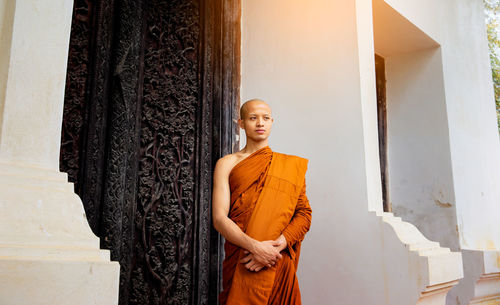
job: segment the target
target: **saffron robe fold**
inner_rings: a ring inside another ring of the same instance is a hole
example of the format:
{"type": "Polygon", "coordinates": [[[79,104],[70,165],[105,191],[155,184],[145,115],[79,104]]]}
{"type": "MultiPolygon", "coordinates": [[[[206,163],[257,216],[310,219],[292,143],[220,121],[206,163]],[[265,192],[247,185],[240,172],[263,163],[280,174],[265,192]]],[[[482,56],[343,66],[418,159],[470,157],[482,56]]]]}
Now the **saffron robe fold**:
{"type": "Polygon", "coordinates": [[[233,168],[229,176],[229,180],[231,195],[229,217],[249,236],[260,241],[277,239],[282,233],[287,241],[287,248],[281,252],[283,257],[272,268],[265,268],[258,272],[249,271],[238,261],[245,256],[243,249],[227,241],[225,243],[225,258],[223,262],[223,290],[219,297],[221,305],[301,305],[300,293],[296,274],[296,270],[300,254],[300,244],[309,229],[311,221],[311,209],[305,193],[305,175],[307,168],[307,160],[299,157],[272,152],[268,146],[255,152],[239,163],[233,168]]]}

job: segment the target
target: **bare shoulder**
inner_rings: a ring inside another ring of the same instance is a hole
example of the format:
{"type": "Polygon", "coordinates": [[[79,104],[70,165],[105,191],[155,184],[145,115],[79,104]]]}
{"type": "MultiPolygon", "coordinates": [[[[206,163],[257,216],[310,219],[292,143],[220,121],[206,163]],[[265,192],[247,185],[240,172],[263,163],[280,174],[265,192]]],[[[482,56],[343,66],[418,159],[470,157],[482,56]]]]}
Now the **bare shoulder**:
{"type": "Polygon", "coordinates": [[[245,155],[240,152],[236,152],[236,153],[226,155],[218,160],[215,169],[215,174],[219,173],[225,175],[229,175],[229,174],[233,167],[243,159],[244,159],[245,155]]]}

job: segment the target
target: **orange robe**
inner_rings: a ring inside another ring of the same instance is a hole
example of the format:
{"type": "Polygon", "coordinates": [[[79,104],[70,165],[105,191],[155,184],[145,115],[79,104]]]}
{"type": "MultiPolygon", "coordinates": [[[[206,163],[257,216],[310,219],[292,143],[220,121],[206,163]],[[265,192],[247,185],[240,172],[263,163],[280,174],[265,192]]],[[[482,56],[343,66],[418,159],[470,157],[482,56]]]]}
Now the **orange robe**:
{"type": "Polygon", "coordinates": [[[305,173],[307,169],[307,160],[299,157],[272,152],[268,146],[255,152],[234,167],[229,176],[229,180],[231,195],[229,217],[249,236],[260,241],[273,240],[283,234],[287,241],[288,247],[281,252],[283,258],[279,260],[275,266],[256,272],[249,271],[239,261],[244,255],[244,250],[228,241],[225,242],[225,258],[223,262],[223,290],[220,296],[220,305],[300,305],[301,301],[296,272],[300,251],[300,244],[309,228],[311,221],[311,209],[305,193],[305,173]]]}

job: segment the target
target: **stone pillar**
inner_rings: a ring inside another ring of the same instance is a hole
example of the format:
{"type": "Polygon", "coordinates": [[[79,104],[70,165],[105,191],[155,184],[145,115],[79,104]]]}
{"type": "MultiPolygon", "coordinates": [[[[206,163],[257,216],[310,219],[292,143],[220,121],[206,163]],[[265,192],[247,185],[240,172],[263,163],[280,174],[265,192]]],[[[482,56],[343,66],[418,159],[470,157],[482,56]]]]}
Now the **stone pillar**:
{"type": "Polygon", "coordinates": [[[80,198],[75,194],[73,185],[67,181],[67,174],[59,172],[59,154],[65,79],[72,14],[72,0],[0,0],[0,304],[116,304],[118,299],[119,265],[115,262],[110,262],[109,251],[99,249],[99,240],[89,228],[80,198]]]}

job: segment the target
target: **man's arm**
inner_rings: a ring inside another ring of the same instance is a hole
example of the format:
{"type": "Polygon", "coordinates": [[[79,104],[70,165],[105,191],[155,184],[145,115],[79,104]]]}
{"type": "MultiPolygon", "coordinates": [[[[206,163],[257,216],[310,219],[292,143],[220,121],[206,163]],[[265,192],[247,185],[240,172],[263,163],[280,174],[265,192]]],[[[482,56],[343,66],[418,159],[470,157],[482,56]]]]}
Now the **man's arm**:
{"type": "Polygon", "coordinates": [[[226,158],[222,158],[217,163],[214,172],[214,181],[212,203],[212,209],[213,223],[216,230],[227,240],[236,245],[253,253],[256,260],[266,266],[274,265],[277,259],[281,259],[281,255],[275,245],[276,241],[258,241],[245,234],[238,226],[238,225],[229,218],[230,200],[229,174],[232,167],[232,162],[226,158]]]}
{"type": "MultiPolygon", "coordinates": [[[[298,200],[294,214],[290,222],[279,237],[275,240],[277,244],[276,247],[280,252],[288,247],[289,250],[292,256],[294,252],[292,247],[298,242],[303,240],[310,227],[312,211],[306,195],[306,186],[304,181],[304,184],[300,194],[298,200]]],[[[248,253],[239,263],[245,264],[246,268],[252,271],[259,271],[264,267],[253,260],[254,256],[252,253],[248,253]]]]}
{"type": "Polygon", "coordinates": [[[294,214],[291,221],[284,230],[278,241],[280,240],[281,250],[287,247],[291,249],[296,243],[303,240],[306,234],[309,230],[311,223],[311,217],[312,211],[307,198],[306,193],[306,185],[304,180],[304,184],[300,193],[294,214]]]}

